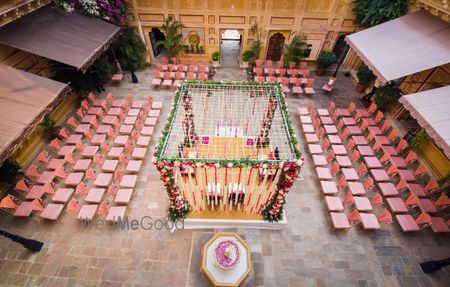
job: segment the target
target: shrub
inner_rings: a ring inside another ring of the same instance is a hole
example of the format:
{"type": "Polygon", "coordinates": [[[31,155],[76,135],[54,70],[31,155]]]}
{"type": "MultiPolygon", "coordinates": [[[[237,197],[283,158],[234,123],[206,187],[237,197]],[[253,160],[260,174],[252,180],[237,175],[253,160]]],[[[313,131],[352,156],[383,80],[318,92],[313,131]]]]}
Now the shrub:
{"type": "Polygon", "coordinates": [[[20,165],[15,161],[8,159],[3,162],[3,163],[0,168],[0,181],[2,182],[6,182],[10,184],[14,183],[18,176],[20,172],[20,165]]]}
{"type": "Polygon", "coordinates": [[[145,67],[145,54],[146,48],[140,37],[130,28],[126,28],[120,36],[118,40],[114,45],[114,50],[116,54],[117,59],[123,69],[130,70],[136,70],[145,67]]]}
{"type": "Polygon", "coordinates": [[[50,118],[49,114],[46,114],[43,119],[38,125],[43,131],[44,135],[49,139],[51,139],[55,137],[59,131],[59,126],[57,126],[55,121],[54,120],[50,118]]]}
{"type": "Polygon", "coordinates": [[[330,66],[336,61],[336,56],[333,52],[329,51],[321,51],[318,57],[317,61],[317,65],[319,70],[325,70],[330,66]]]}
{"type": "Polygon", "coordinates": [[[379,88],[376,92],[374,97],[374,101],[377,106],[380,110],[384,110],[388,108],[389,106],[398,101],[398,100],[401,96],[400,90],[399,89],[392,86],[386,86],[379,88]]]}
{"type": "Polygon", "coordinates": [[[357,73],[358,81],[360,85],[366,86],[368,85],[376,79],[375,75],[372,72],[368,67],[367,65],[363,64],[362,64],[358,70],[357,73]]]}
{"type": "Polygon", "coordinates": [[[410,138],[409,143],[410,148],[414,149],[421,146],[421,145],[427,141],[429,137],[423,128],[421,128],[414,136],[410,138]]]}
{"type": "Polygon", "coordinates": [[[216,51],[212,53],[212,60],[215,61],[219,61],[220,59],[220,53],[217,51],[216,51]]]}
{"type": "Polygon", "coordinates": [[[303,36],[295,35],[290,43],[283,46],[284,56],[285,63],[287,64],[290,62],[300,62],[304,57],[305,51],[307,48],[306,38],[303,36]]]}
{"type": "Polygon", "coordinates": [[[245,62],[254,62],[254,61],[256,58],[255,54],[253,50],[247,50],[243,52],[242,56],[242,60],[245,62]]]}

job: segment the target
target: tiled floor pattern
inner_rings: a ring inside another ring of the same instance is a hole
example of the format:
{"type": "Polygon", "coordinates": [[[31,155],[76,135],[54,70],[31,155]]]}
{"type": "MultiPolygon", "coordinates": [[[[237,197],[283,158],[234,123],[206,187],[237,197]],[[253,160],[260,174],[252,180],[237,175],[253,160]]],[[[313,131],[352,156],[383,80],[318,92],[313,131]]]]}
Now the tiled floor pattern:
{"type": "MultiPolygon", "coordinates": [[[[438,259],[450,256],[449,235],[434,235],[427,231],[413,234],[401,234],[398,227],[394,224],[377,232],[366,232],[355,226],[347,232],[336,232],[330,229],[330,223],[316,176],[310,163],[311,158],[306,154],[306,162],[300,179],[294,186],[287,200],[287,210],[288,226],[282,231],[235,229],[251,246],[253,270],[244,286],[402,286],[408,287],[449,286],[450,271],[449,267],[431,275],[426,275],[419,269],[418,262],[429,258],[438,259]]],[[[15,219],[2,212],[0,223],[0,228],[45,242],[43,250],[37,254],[31,254],[19,245],[0,237],[0,286],[199,286],[210,286],[200,272],[200,248],[216,230],[178,231],[172,234],[165,230],[122,230],[110,225],[99,231],[94,225],[88,225],[77,222],[72,214],[65,214],[56,222],[15,219]]],[[[140,175],[136,193],[129,208],[129,219],[138,219],[145,215],[159,220],[165,215],[166,199],[157,171],[148,158],[140,175]]],[[[171,104],[174,90],[164,89],[156,90],[150,87],[151,76],[150,69],[138,73],[139,84],[131,84],[128,75],[120,86],[107,86],[117,96],[125,96],[130,93],[136,98],[151,95],[157,100],[164,101],[162,117],[158,124],[156,135],[160,133],[171,104]]],[[[332,95],[323,95],[320,88],[327,78],[316,78],[316,105],[325,107],[331,98],[341,107],[359,96],[354,90],[355,81],[340,74],[332,95]]],[[[228,80],[243,80],[247,77],[241,70],[223,68],[217,72],[215,79],[228,80]]],[[[308,103],[308,98],[288,96],[288,102],[292,112],[297,107],[308,103]]],[[[293,116],[295,128],[299,126],[297,118],[293,116]]],[[[157,140],[155,135],[151,143],[153,149],[157,140]]]]}

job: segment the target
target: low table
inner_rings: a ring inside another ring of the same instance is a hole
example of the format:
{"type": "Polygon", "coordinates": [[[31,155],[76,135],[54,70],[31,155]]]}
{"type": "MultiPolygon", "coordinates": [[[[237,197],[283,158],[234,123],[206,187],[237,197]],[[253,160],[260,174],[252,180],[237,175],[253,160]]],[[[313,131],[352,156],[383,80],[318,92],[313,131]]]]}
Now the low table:
{"type": "Polygon", "coordinates": [[[202,252],[202,265],[201,270],[209,280],[213,286],[240,286],[251,271],[252,267],[250,256],[250,251],[249,247],[242,238],[235,233],[227,232],[217,232],[204,246],[202,252]],[[231,240],[239,247],[240,259],[236,266],[231,269],[224,269],[219,266],[215,258],[215,250],[219,243],[227,240],[231,240]]]}

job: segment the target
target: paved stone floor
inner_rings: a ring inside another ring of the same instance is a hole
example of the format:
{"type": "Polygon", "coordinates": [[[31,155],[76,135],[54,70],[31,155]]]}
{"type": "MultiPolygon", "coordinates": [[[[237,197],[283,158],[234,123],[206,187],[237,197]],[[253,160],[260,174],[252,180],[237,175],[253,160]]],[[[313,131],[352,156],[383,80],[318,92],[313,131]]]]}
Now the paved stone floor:
{"type": "MultiPolygon", "coordinates": [[[[306,154],[306,163],[298,180],[287,199],[287,227],[281,231],[242,229],[233,229],[247,241],[251,248],[253,270],[244,286],[403,286],[407,287],[450,286],[450,267],[428,276],[419,269],[418,261],[450,257],[449,235],[434,235],[427,230],[413,234],[401,234],[396,223],[377,232],[366,232],[355,226],[347,232],[336,232],[332,230],[317,179],[310,163],[310,157],[306,154]]],[[[45,242],[43,250],[37,254],[31,254],[20,246],[4,238],[0,238],[0,286],[196,286],[210,286],[200,272],[200,247],[218,230],[178,231],[172,234],[166,230],[121,230],[114,226],[107,226],[102,230],[76,221],[73,214],[64,213],[57,222],[15,219],[3,212],[0,221],[0,228],[27,237],[45,242]]],[[[166,198],[156,170],[148,157],[140,174],[136,193],[129,208],[129,218],[140,218],[147,215],[157,219],[163,218],[166,206],[166,198]]],[[[163,118],[168,114],[174,90],[150,88],[151,69],[138,73],[140,84],[130,84],[128,75],[120,86],[107,86],[117,96],[125,96],[131,92],[136,98],[151,95],[156,99],[164,101],[163,118]]],[[[355,81],[339,73],[335,91],[331,96],[322,94],[320,88],[326,78],[317,78],[316,88],[318,92],[314,97],[317,106],[325,107],[331,98],[341,107],[359,96],[354,90],[355,81]]],[[[239,69],[223,69],[216,74],[215,79],[245,80],[246,76],[239,69]]],[[[292,112],[297,107],[308,103],[308,98],[288,96],[288,102],[292,112]]],[[[152,151],[165,122],[159,121],[151,146],[152,151]]],[[[294,125],[297,130],[300,122],[294,116],[294,125]]]]}

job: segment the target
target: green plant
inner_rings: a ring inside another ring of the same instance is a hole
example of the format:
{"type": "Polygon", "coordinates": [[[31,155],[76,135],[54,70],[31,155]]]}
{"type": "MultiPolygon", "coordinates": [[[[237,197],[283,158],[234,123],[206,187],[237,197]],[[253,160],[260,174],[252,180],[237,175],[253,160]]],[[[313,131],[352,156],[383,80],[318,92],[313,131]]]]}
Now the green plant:
{"type": "Polygon", "coordinates": [[[447,175],[446,175],[438,180],[438,182],[441,187],[446,183],[450,181],[450,172],[448,172],[447,175]]]}
{"type": "Polygon", "coordinates": [[[255,60],[258,59],[259,59],[262,49],[263,45],[262,40],[265,36],[266,34],[264,30],[256,23],[251,26],[250,31],[254,36],[254,38],[253,42],[251,46],[251,50],[254,52],[255,56],[255,60]]]}
{"type": "Polygon", "coordinates": [[[429,138],[425,130],[426,129],[421,128],[414,136],[410,138],[409,143],[410,148],[415,149],[419,147],[426,142],[429,138]]]}
{"type": "Polygon", "coordinates": [[[374,101],[378,108],[382,110],[386,110],[389,106],[398,101],[398,100],[401,96],[400,90],[399,89],[392,86],[383,86],[377,90],[374,97],[374,101]]]}
{"type": "Polygon", "coordinates": [[[256,57],[256,56],[253,50],[247,50],[243,52],[242,57],[243,62],[247,62],[252,63],[255,61],[256,57]]]}
{"type": "Polygon", "coordinates": [[[106,54],[101,57],[95,62],[95,66],[97,70],[97,72],[102,82],[105,82],[109,80],[115,72],[116,68],[111,59],[110,59],[106,54]]]}
{"type": "Polygon", "coordinates": [[[123,69],[128,70],[135,70],[140,69],[145,67],[145,54],[146,48],[140,37],[131,28],[127,28],[123,30],[123,31],[118,40],[114,45],[114,49],[116,57],[120,64],[123,69]]]}
{"type": "Polygon", "coordinates": [[[292,40],[290,44],[284,44],[283,49],[284,57],[284,61],[287,65],[290,62],[300,62],[304,57],[304,53],[307,48],[306,37],[297,35],[295,35],[292,40]]]}
{"type": "Polygon", "coordinates": [[[157,41],[156,45],[162,45],[167,49],[168,58],[176,57],[182,48],[183,42],[182,35],[180,32],[181,28],[185,27],[180,21],[176,20],[171,17],[168,17],[160,28],[164,33],[167,39],[157,41]]]}
{"type": "Polygon", "coordinates": [[[362,64],[358,70],[357,73],[358,81],[360,85],[365,86],[369,85],[372,82],[376,79],[376,77],[368,67],[367,65],[363,64],[362,64]]]}
{"type": "Polygon", "coordinates": [[[333,52],[329,51],[321,51],[318,57],[317,61],[317,65],[319,70],[325,70],[330,66],[336,61],[336,56],[333,52]]]}
{"type": "Polygon", "coordinates": [[[215,61],[219,61],[220,59],[220,53],[217,51],[216,51],[212,53],[212,60],[215,61]]]}
{"type": "Polygon", "coordinates": [[[10,184],[14,183],[20,173],[21,166],[15,161],[8,159],[3,162],[3,163],[0,167],[0,182],[6,182],[10,184]]]}
{"type": "Polygon", "coordinates": [[[377,25],[384,22],[394,19],[403,15],[407,12],[408,8],[409,0],[354,0],[355,6],[352,10],[356,16],[356,20],[357,24],[367,27],[377,25]]]}
{"type": "Polygon", "coordinates": [[[44,135],[49,139],[51,139],[55,137],[59,131],[60,129],[60,127],[56,125],[56,122],[52,119],[50,118],[49,114],[46,114],[43,119],[38,125],[43,131],[44,135]]]}

